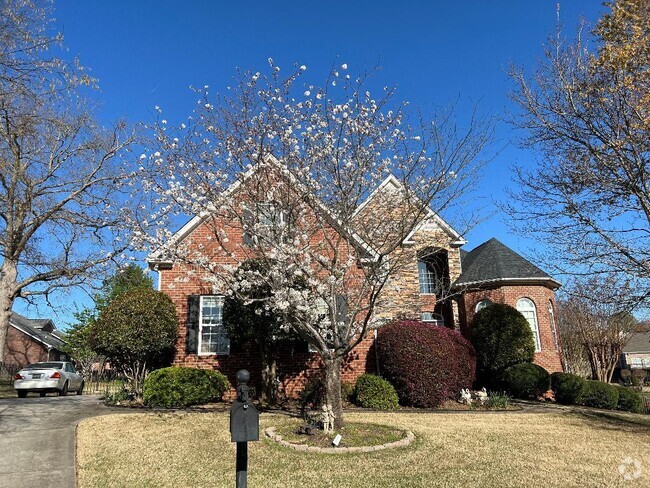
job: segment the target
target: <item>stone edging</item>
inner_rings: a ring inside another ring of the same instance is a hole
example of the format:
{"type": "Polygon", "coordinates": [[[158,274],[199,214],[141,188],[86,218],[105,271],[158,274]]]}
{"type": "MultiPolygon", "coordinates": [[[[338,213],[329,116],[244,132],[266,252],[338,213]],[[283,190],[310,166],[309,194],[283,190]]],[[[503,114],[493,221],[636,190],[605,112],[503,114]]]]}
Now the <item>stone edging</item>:
{"type": "Polygon", "coordinates": [[[366,453],[395,448],[409,446],[415,439],[414,434],[410,431],[406,431],[406,437],[400,440],[375,446],[347,447],[335,447],[325,448],[314,446],[309,446],[301,444],[295,444],[285,441],[281,435],[275,433],[275,427],[268,427],[265,431],[265,435],[269,438],[279,443],[281,445],[299,451],[313,452],[329,454],[356,453],[366,453]]]}

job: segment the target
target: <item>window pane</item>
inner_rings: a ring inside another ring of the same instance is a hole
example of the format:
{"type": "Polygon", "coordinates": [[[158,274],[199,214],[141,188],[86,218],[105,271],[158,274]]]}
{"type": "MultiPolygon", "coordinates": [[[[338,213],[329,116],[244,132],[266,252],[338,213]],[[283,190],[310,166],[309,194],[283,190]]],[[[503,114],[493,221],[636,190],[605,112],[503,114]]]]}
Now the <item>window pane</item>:
{"type": "Polygon", "coordinates": [[[419,281],[420,293],[431,294],[436,293],[437,279],[436,273],[434,268],[432,264],[425,261],[418,261],[418,269],[419,281]]]}
{"type": "Polygon", "coordinates": [[[483,309],[491,305],[491,301],[486,299],[478,302],[478,303],[476,306],[475,311],[478,312],[483,309]]]}
{"type": "Polygon", "coordinates": [[[541,352],[541,343],[539,334],[537,318],[535,305],[530,299],[526,298],[522,298],[517,301],[516,307],[519,312],[525,317],[529,324],[533,333],[535,344],[535,352],[541,352]]]}
{"type": "Polygon", "coordinates": [[[202,297],[201,316],[200,353],[225,354],[229,353],[229,339],[226,332],[223,327],[222,319],[223,301],[223,297],[212,297],[207,296],[202,297]]]}

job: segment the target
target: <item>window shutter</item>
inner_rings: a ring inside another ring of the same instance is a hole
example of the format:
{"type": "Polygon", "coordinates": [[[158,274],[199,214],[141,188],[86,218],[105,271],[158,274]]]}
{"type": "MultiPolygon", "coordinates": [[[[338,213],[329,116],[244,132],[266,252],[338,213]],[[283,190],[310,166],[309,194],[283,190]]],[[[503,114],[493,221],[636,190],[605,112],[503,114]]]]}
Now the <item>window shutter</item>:
{"type": "Polygon", "coordinates": [[[342,295],[336,295],[336,319],[338,327],[338,335],[341,342],[346,340],[348,324],[348,305],[346,297],[342,295]]]}
{"type": "Polygon", "coordinates": [[[248,208],[243,208],[243,223],[244,229],[243,238],[243,243],[248,246],[252,246],[254,244],[253,239],[251,234],[245,231],[252,228],[254,224],[254,216],[252,211],[248,208]]]}
{"type": "Polygon", "coordinates": [[[189,354],[198,354],[198,348],[199,321],[200,313],[200,295],[188,295],[187,319],[186,326],[187,330],[186,339],[186,352],[189,354]]]}
{"type": "Polygon", "coordinates": [[[337,322],[347,322],[348,318],[348,305],[346,297],[342,295],[336,295],[336,318],[337,322]]]}

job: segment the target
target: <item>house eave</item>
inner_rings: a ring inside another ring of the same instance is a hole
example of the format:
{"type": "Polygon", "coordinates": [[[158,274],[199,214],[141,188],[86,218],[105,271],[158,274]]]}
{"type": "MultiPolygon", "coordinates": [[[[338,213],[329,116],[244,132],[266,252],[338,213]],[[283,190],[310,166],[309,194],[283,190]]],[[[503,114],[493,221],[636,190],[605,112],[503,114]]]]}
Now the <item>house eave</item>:
{"type": "Polygon", "coordinates": [[[500,278],[485,280],[481,280],[469,282],[455,283],[451,286],[456,289],[461,288],[474,288],[478,289],[498,285],[526,285],[537,284],[550,287],[555,290],[561,287],[561,283],[554,279],[549,277],[531,277],[527,278],[500,278]]]}
{"type": "MultiPolygon", "coordinates": [[[[10,325],[19,331],[35,340],[36,341],[45,346],[49,349],[54,349],[59,350],[59,346],[54,345],[47,342],[41,338],[33,334],[12,322],[10,322],[10,325]]],[[[67,342],[62,339],[58,339],[65,343],[67,342]]]]}

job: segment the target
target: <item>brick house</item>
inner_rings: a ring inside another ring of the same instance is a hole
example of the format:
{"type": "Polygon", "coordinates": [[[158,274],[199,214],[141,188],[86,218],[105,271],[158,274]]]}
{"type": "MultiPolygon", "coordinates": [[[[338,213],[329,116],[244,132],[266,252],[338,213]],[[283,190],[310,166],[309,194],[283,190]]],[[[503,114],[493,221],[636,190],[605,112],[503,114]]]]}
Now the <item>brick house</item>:
{"type": "Polygon", "coordinates": [[[65,359],[65,354],[60,351],[65,342],[59,335],[54,323],[49,319],[30,319],[12,311],[5,346],[5,356],[4,368],[10,371],[18,370],[27,365],[36,362],[65,359]]]}
{"type": "MultiPolygon", "coordinates": [[[[476,310],[492,302],[514,305],[527,317],[535,336],[537,349],[534,361],[551,371],[562,371],[558,338],[554,323],[554,290],[560,286],[558,282],[495,239],[491,240],[468,253],[460,249],[467,242],[430,208],[396,250],[404,264],[401,271],[387,283],[382,299],[377,305],[376,316],[381,319],[416,318],[435,325],[453,328],[466,334],[472,317],[476,310]]],[[[231,345],[222,325],[223,298],[191,265],[166,257],[163,249],[148,256],[149,266],[159,274],[158,288],[172,298],[181,319],[174,365],[220,369],[234,382],[235,371],[242,368],[251,369],[254,379],[261,366],[255,353],[231,345]]],[[[172,237],[173,242],[206,249],[215,245],[211,236],[215,225],[227,236],[227,253],[213,249],[214,260],[227,261],[229,253],[245,252],[246,240],[240,227],[231,222],[210,220],[206,214],[193,218],[172,237]]],[[[280,392],[292,397],[303,387],[307,378],[318,371],[318,356],[310,352],[307,344],[297,343],[280,352],[277,372],[281,382],[280,392]]],[[[381,212],[381,202],[398,194],[404,189],[398,179],[390,175],[356,210],[353,220],[360,228],[374,218],[387,219],[381,212]]],[[[363,372],[375,372],[379,367],[371,352],[375,336],[371,331],[346,359],[341,374],[342,381],[352,382],[363,372]]],[[[353,241],[351,248],[361,257],[372,245],[355,234],[345,236],[344,240],[353,241]]],[[[324,232],[335,234],[340,231],[333,222],[324,232]]],[[[240,183],[236,183],[232,188],[233,198],[240,183]]]]}

